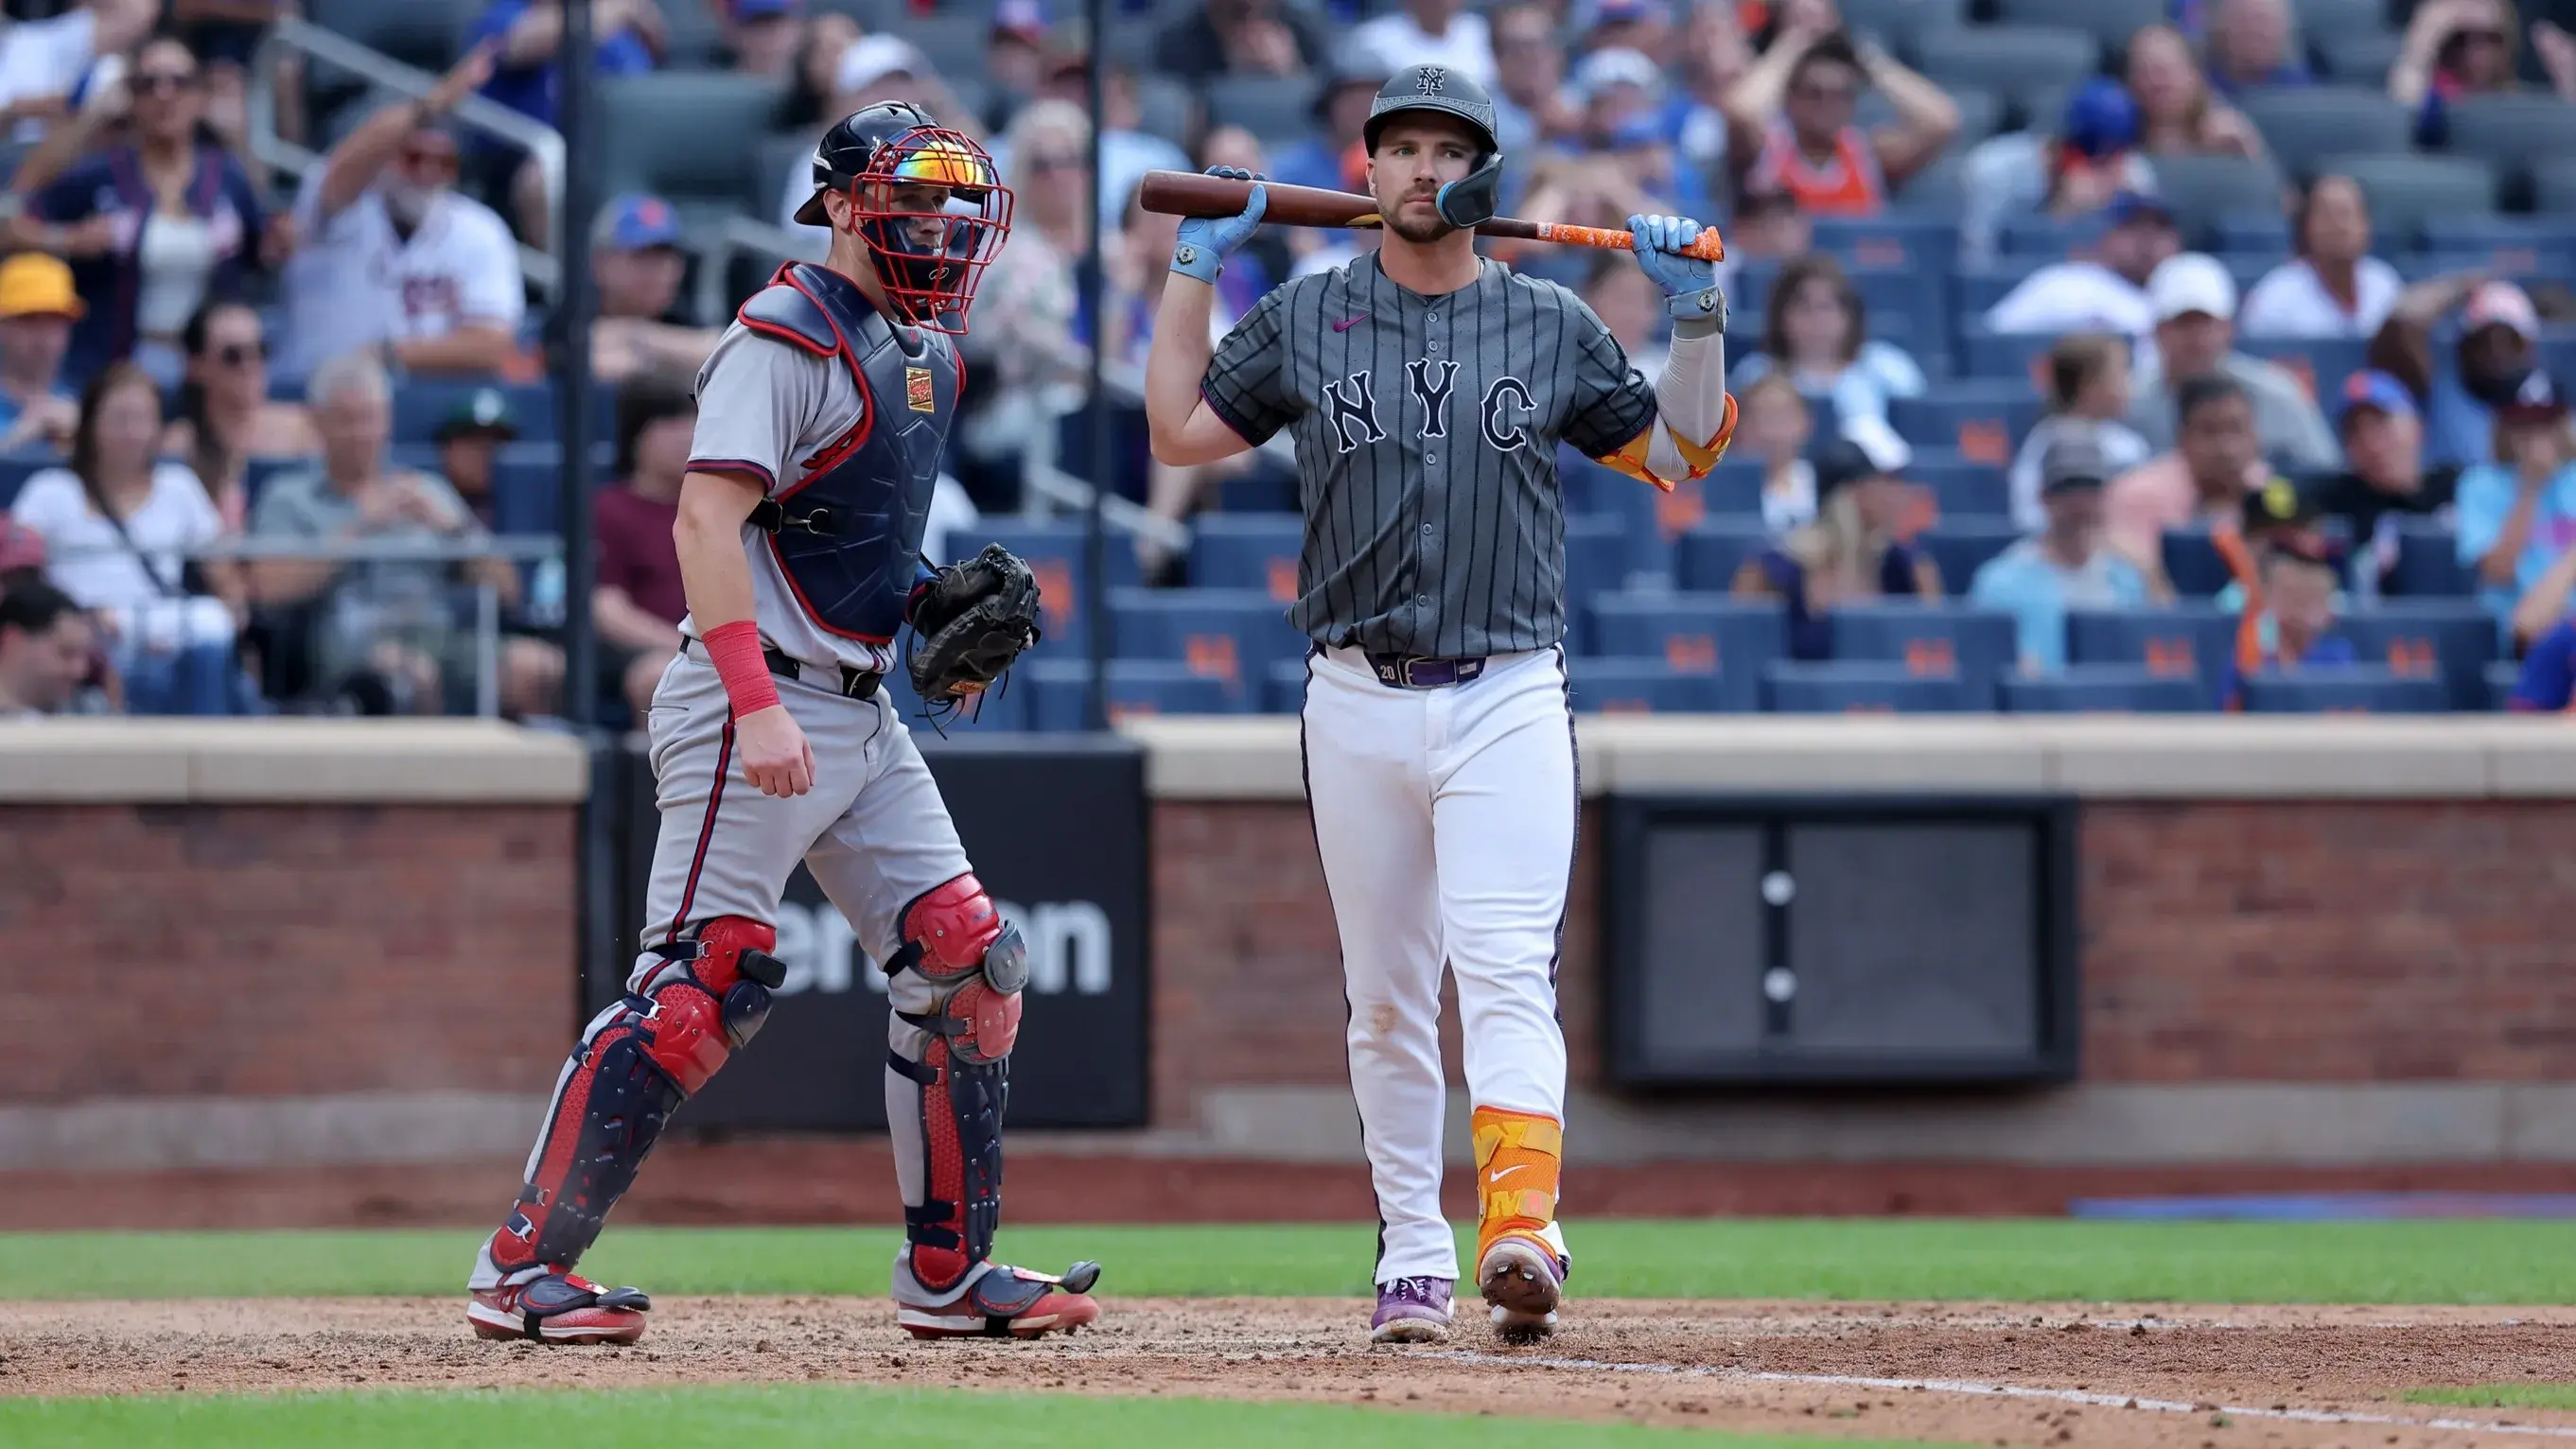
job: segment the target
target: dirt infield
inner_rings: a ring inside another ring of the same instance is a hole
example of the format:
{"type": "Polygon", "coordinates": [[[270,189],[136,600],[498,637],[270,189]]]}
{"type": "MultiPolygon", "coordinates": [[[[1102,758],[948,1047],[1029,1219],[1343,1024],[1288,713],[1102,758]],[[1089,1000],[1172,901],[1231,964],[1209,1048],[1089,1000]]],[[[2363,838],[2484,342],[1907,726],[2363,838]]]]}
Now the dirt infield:
{"type": "Polygon", "coordinates": [[[1033,1344],[915,1343],[895,1330],[886,1304],[842,1298],[667,1298],[657,1305],[651,1338],[634,1349],[559,1349],[473,1341],[454,1299],[0,1303],[0,1394],[102,1394],[370,1386],[461,1387],[666,1385],[679,1382],[848,1380],[895,1384],[1301,1400],[1998,1444],[2087,1444],[2197,1449],[2249,1446],[2464,1446],[2491,1440],[2576,1443],[2576,1413],[2434,1408],[2402,1402],[2409,1387],[2513,1381],[2576,1382],[2576,1309],[2226,1308],[1600,1302],[1571,1306],[1565,1332],[1536,1350],[1503,1349],[1475,1325],[1438,1350],[1370,1349],[1363,1303],[1331,1300],[1116,1300],[1095,1330],[1033,1344]]]}

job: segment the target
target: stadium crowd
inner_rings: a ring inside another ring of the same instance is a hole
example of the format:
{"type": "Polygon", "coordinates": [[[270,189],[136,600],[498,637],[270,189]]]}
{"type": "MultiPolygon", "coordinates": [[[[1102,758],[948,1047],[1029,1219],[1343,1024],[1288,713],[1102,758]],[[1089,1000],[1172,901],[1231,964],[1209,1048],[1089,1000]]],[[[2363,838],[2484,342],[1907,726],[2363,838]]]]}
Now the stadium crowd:
{"type": "MultiPolygon", "coordinates": [[[[1508,0],[1119,0],[1098,38],[1056,0],[593,0],[605,207],[565,226],[538,157],[458,110],[473,96],[546,127],[559,116],[564,14],[556,0],[13,0],[0,30],[0,104],[12,174],[0,229],[0,712],[451,712],[473,707],[480,672],[511,716],[550,717],[574,688],[638,715],[684,611],[669,533],[693,415],[689,384],[737,299],[822,236],[781,223],[810,192],[803,158],[828,120],[877,99],[911,99],[985,140],[1017,196],[1017,225],[974,310],[968,403],[928,552],[998,537],[1042,566],[1054,647],[971,728],[1076,723],[1088,597],[1107,590],[1115,706],[1176,712],[1290,708],[1300,643],[1280,621],[1300,537],[1279,458],[1179,470],[1151,462],[1131,390],[1112,397],[1107,485],[1159,519],[1086,578],[1079,520],[1047,518],[1032,470],[1086,471],[1081,389],[1095,347],[1114,389],[1133,389],[1177,223],[1134,202],[1145,171],[1227,164],[1305,185],[1364,190],[1360,129],[1371,93],[1397,65],[1436,60],[1493,88],[1506,157],[1506,213],[1616,227],[1632,212],[1686,212],[1721,224],[1740,424],[1730,456],[1699,485],[1661,496],[1576,456],[1563,458],[1577,706],[1622,709],[2564,709],[2576,671],[2576,431],[2576,0],[1508,0]],[[595,594],[567,601],[560,563],[497,542],[561,536],[549,285],[522,260],[549,251],[595,278],[601,313],[587,343],[604,395],[595,594]],[[391,94],[266,36],[291,14],[431,73],[425,94],[391,94]],[[604,644],[600,678],[566,681],[560,633],[570,607],[587,608],[604,644]],[[1075,282],[1098,219],[1105,296],[1092,316],[1075,282]],[[1106,78],[1095,176],[1086,71],[1095,38],[1106,78]]],[[[1577,290],[1651,375],[1663,320],[1650,284],[1617,255],[1496,242],[1493,254],[1577,290]]],[[[1282,278],[1349,260],[1368,233],[1268,228],[1225,271],[1217,328],[1282,278]]]]}

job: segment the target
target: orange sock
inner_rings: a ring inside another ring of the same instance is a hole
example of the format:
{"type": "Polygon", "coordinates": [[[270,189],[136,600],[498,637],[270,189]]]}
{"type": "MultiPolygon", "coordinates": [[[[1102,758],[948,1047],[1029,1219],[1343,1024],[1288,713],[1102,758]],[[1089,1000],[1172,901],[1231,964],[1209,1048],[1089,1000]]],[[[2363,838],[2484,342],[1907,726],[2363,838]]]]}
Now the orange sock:
{"type": "Polygon", "coordinates": [[[1558,1122],[1547,1116],[1479,1106],[1472,1113],[1472,1139],[1480,1213],[1478,1259],[1501,1237],[1517,1233],[1554,1246],[1553,1228],[1559,1185],[1562,1132],[1558,1122]]]}

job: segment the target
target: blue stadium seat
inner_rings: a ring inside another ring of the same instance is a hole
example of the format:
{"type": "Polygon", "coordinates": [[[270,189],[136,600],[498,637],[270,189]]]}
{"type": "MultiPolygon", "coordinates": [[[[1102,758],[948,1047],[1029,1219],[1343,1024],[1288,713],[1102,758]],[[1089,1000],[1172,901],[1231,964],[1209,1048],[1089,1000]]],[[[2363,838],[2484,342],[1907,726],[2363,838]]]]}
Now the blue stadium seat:
{"type": "Polygon", "coordinates": [[[1955,597],[1965,594],[1977,570],[2023,536],[2008,517],[1988,515],[1947,518],[1915,539],[1915,546],[1930,556],[1939,571],[1944,594],[1955,597]]]}
{"type": "Polygon", "coordinates": [[[1956,356],[1961,374],[1969,378],[2030,380],[2057,338],[2051,333],[2020,334],[1996,333],[1984,327],[1980,320],[1962,323],[1959,349],[1956,356]]]}
{"type": "MultiPolygon", "coordinates": [[[[1176,660],[1114,659],[1107,664],[1110,721],[1141,715],[1228,713],[1232,707],[1224,685],[1217,679],[1193,673],[1187,664],[1176,660]]],[[[1030,677],[1029,725],[1041,731],[1074,731],[1083,728],[1089,669],[1084,660],[1036,662],[1021,669],[1030,677]]]]}
{"type": "Polygon", "coordinates": [[[1966,685],[1955,675],[1913,673],[1901,664],[1835,661],[1774,664],[1764,677],[1764,702],[1768,712],[1810,714],[1963,712],[1974,708],[1966,685]]]}
{"type": "Polygon", "coordinates": [[[2197,680],[2206,704],[2216,706],[2233,654],[2240,616],[2204,602],[2186,602],[2169,608],[2120,611],[2070,611],[2066,618],[2068,660],[2075,666],[2110,665],[2140,666],[2157,675],[2197,680]]]}
{"type": "Polygon", "coordinates": [[[553,390],[550,384],[502,384],[457,380],[405,379],[395,390],[392,440],[397,443],[431,442],[438,428],[463,400],[486,387],[497,387],[506,396],[521,442],[554,442],[560,437],[553,390]]]}
{"type": "Polygon", "coordinates": [[[1995,681],[2016,663],[2018,653],[2017,624],[2010,614],[1937,604],[1893,601],[1828,610],[1834,661],[1891,663],[1919,675],[1955,675],[1969,708],[1992,708],[1995,681]]]}
{"type": "Polygon", "coordinates": [[[2471,572],[2458,561],[2456,535],[2450,527],[2433,518],[2411,517],[2400,520],[2396,527],[2398,550],[2393,568],[2384,581],[2385,593],[2406,598],[2469,597],[2476,592],[2471,572]]]}
{"type": "Polygon", "coordinates": [[[1669,492],[1577,455],[1561,449],[1560,475],[1566,482],[1570,517],[1615,520],[1623,551],[1619,575],[1610,587],[1622,587],[1640,575],[1666,581],[1672,577],[1677,540],[1710,513],[1720,511],[1712,493],[1735,493],[1742,484],[1744,510],[1758,509],[1759,470],[1728,469],[1722,463],[1718,475],[1698,480],[1684,480],[1669,492]]]}
{"type": "Polygon", "coordinates": [[[1309,669],[1309,659],[1302,653],[1298,658],[1276,661],[1269,666],[1262,711],[1267,713],[1296,714],[1301,713],[1309,669]]]}
{"type": "Polygon", "coordinates": [[[2186,713],[2209,710],[2210,698],[2198,679],[2160,673],[2138,665],[2069,665],[2058,674],[2047,676],[2006,676],[1999,688],[2001,707],[2009,713],[2186,713]]]}
{"type": "Polygon", "coordinates": [[[2484,674],[2484,680],[2487,690],[2487,708],[2498,712],[2509,710],[2514,693],[2518,686],[2523,666],[2517,661],[2501,660],[2488,664],[2484,674]]]}
{"type": "Polygon", "coordinates": [[[1201,515],[1193,525],[1190,578],[1194,586],[1261,591],[1284,607],[1296,598],[1298,561],[1303,538],[1303,520],[1296,513],[1234,514],[1213,513],[1201,515]]]}
{"type": "Polygon", "coordinates": [[[1578,713],[1709,713],[1731,708],[1722,699],[1722,680],[1716,675],[1677,668],[1665,659],[1650,657],[1584,656],[1568,659],[1572,708],[1578,713]]]}
{"type": "Polygon", "coordinates": [[[1675,583],[1681,589],[1694,592],[1723,593],[1730,590],[1741,564],[1769,547],[1772,539],[1758,515],[1726,515],[1710,517],[1681,537],[1676,550],[1675,583]]]}
{"type": "Polygon", "coordinates": [[[1115,653],[1121,659],[1158,659],[1185,663],[1193,673],[1220,682],[1228,708],[1244,711],[1259,709],[1272,663],[1304,654],[1308,642],[1285,623],[1282,606],[1262,591],[1194,588],[1161,590],[1119,589],[1109,596],[1115,653]]]}
{"type": "MultiPolygon", "coordinates": [[[[1031,655],[1028,663],[1014,670],[997,690],[987,692],[979,706],[971,706],[933,723],[905,671],[899,668],[885,676],[882,687],[907,727],[917,732],[934,734],[991,733],[1030,729],[1032,700],[1037,692],[1032,674],[1040,665],[1042,655],[1031,655]]],[[[1045,661],[1062,668],[1066,660],[1045,661]]],[[[1071,661],[1076,670],[1083,668],[1081,661],[1071,661]]]]}
{"type": "MultiPolygon", "coordinates": [[[[1026,522],[1006,515],[985,519],[971,535],[951,538],[949,551],[968,556],[987,542],[998,542],[1029,562],[1042,590],[1044,640],[1048,645],[1078,649],[1086,646],[1088,621],[1085,524],[1081,520],[1026,522]]],[[[1113,590],[1133,586],[1139,578],[1133,543],[1123,535],[1112,534],[1103,540],[1106,587],[1113,590]]]]}
{"type": "Polygon", "coordinates": [[[2442,682],[2454,709],[2479,710],[2486,704],[2485,667],[2503,652],[2496,622],[2475,599],[2391,599],[2371,608],[2351,610],[2338,621],[2336,630],[2351,640],[2363,660],[2383,664],[2400,676],[2433,678],[2442,682]]]}
{"type": "MultiPolygon", "coordinates": [[[[2050,259],[2008,256],[1981,266],[1964,266],[1954,269],[1949,283],[1956,328],[1964,335],[1999,301],[2050,259]]],[[[1961,372],[1971,372],[1962,354],[1961,372]]]]}
{"type": "Polygon", "coordinates": [[[2576,270],[2576,223],[2563,216],[2487,216],[2435,217],[2424,221],[2419,255],[2442,272],[2481,268],[2508,275],[2564,276],[2576,270]]]}
{"type": "Polygon", "coordinates": [[[1760,461],[1749,456],[1737,455],[1721,460],[1701,482],[1705,516],[1734,515],[1758,515],[1761,511],[1763,471],[1760,461]]]}
{"type": "Polygon", "coordinates": [[[1630,546],[1627,520],[1615,514],[1570,514],[1565,521],[1566,578],[1567,600],[1576,602],[1592,593],[1625,588],[1630,570],[1630,546]]]}
{"type": "Polygon", "coordinates": [[[1999,468],[2009,463],[2014,448],[2040,417],[2045,405],[2026,379],[1990,379],[1935,384],[1923,398],[1893,400],[1888,410],[1892,426],[1917,449],[1954,450],[1963,463],[1999,468]]]}
{"type": "Polygon", "coordinates": [[[1901,471],[1905,478],[1923,484],[1931,490],[1943,517],[1961,516],[1969,519],[2006,516],[2010,509],[2009,488],[2003,464],[1969,458],[1947,448],[1921,448],[1901,471]]]}
{"type": "Polygon", "coordinates": [[[2235,580],[2212,540],[2209,529],[2204,525],[2165,530],[2160,547],[2162,566],[2176,593],[2185,598],[2207,598],[2216,595],[2235,580]]]}
{"type": "Polygon", "coordinates": [[[2239,350],[2282,366],[2300,380],[2314,398],[2322,400],[2330,418],[2346,377],[2365,366],[2366,341],[2341,339],[2241,339],[2239,350]]]}
{"type": "Polygon", "coordinates": [[[2258,676],[2245,682],[2245,709],[2252,713],[2441,713],[2451,709],[2450,695],[2440,680],[2417,675],[2400,674],[2379,665],[2304,670],[2296,673],[2258,676]]]}
{"type": "Polygon", "coordinates": [[[1219,481],[1217,508],[1226,513],[1271,513],[1296,510],[1298,505],[1294,476],[1280,469],[1258,465],[1248,471],[1230,475],[1219,481]]]}
{"type": "MultiPolygon", "coordinates": [[[[1661,660],[1678,673],[1714,679],[1714,694],[1702,708],[1736,711],[1758,710],[1762,672],[1785,653],[1785,611],[1777,602],[1735,599],[1721,594],[1657,593],[1596,595],[1589,601],[1587,657],[1661,660]]],[[[1579,671],[1575,679],[1579,689],[1584,677],[1579,671]]]]}
{"type": "Polygon", "coordinates": [[[2107,229],[2106,219],[2098,212],[2069,217],[2040,214],[2009,217],[2000,229],[1996,255],[2009,258],[2030,258],[2052,261],[2066,258],[2079,247],[2096,242],[2107,229]]]}
{"type": "Polygon", "coordinates": [[[0,454],[0,511],[13,506],[18,493],[28,479],[45,468],[63,465],[65,458],[49,449],[0,454]]]}
{"type": "Polygon", "coordinates": [[[1851,265],[1939,276],[1949,273],[1957,253],[1957,226],[1955,218],[1906,213],[1901,209],[1870,217],[1817,217],[1812,224],[1815,249],[1831,252],[1851,265]]]}

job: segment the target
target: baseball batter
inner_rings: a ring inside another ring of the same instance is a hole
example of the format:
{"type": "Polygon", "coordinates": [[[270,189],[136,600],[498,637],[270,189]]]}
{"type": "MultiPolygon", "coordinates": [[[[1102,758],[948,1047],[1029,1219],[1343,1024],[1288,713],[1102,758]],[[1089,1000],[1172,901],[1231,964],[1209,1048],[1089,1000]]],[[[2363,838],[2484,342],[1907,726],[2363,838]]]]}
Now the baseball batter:
{"type": "Polygon", "coordinates": [[[1019,562],[998,549],[934,574],[917,553],[962,374],[953,345],[978,280],[1007,233],[1011,201],[980,146],[905,103],[856,111],[825,134],[812,163],[815,193],[797,219],[831,229],[828,261],[788,267],[743,306],[699,376],[700,419],[675,531],[689,609],[683,649],[663,673],[648,718],[661,821],[642,938],[625,998],[592,1020],[563,1070],[512,1214],[478,1254],[468,1318],[481,1337],[629,1343],[642,1335],[649,1300],[635,1288],[604,1289],[573,1272],[674,1111],[759,1030],[784,967],[771,952],[782,889],[800,858],[889,977],[890,1047],[884,1084],[908,1238],[892,1268],[898,1322],[916,1336],[1035,1335],[1092,1322],[1097,1264],[1079,1263],[1059,1279],[988,1261],[999,1214],[1000,1128],[1026,970],[1023,946],[972,873],[937,788],[881,684],[899,627],[914,628],[913,679],[931,701],[976,690],[1034,636],[1035,591],[1019,562]]]}
{"type": "Polygon", "coordinates": [[[1373,1338],[1407,1342],[1445,1337],[1457,1272],[1455,1245],[1440,1210],[1444,1092],[1436,1023],[1444,963],[1458,981],[1479,1208],[1477,1285],[1506,1337],[1551,1330],[1569,1262],[1556,1220],[1566,1060],[1553,987],[1577,826],[1576,764],[1565,662],[1564,518],[1553,452],[1560,441],[1658,487],[1703,474],[1724,453],[1736,415],[1723,386],[1725,305],[1708,262],[1675,255],[1698,236],[1694,221],[1631,217],[1638,261],[1669,297],[1675,336],[1660,387],[1649,387],[1598,318],[1568,290],[1478,258],[1470,228],[1493,214],[1501,164],[1490,97],[1457,71],[1419,64],[1391,78],[1376,96],[1364,134],[1384,235],[1375,253],[1275,290],[1212,350],[1207,340],[1212,279],[1264,213],[1258,185],[1240,216],[1183,224],[1148,357],[1147,406],[1155,456],[1176,466],[1222,459],[1292,430],[1305,526],[1293,623],[1313,640],[1302,721],[1308,798],[1346,965],[1347,1050],[1381,1217],[1373,1338]]]}

